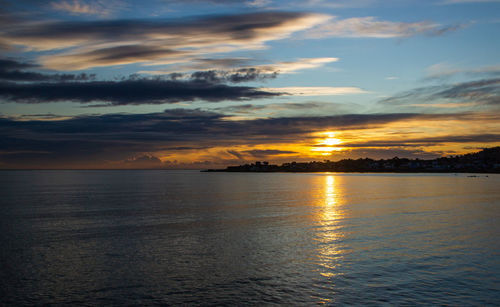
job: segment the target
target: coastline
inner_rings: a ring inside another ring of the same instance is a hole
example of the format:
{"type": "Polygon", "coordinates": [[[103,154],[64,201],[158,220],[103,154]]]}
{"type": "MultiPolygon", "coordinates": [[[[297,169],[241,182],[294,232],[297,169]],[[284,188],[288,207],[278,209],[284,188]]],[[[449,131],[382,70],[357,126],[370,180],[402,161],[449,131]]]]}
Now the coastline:
{"type": "Polygon", "coordinates": [[[331,173],[335,174],[336,173],[343,174],[347,173],[370,174],[500,174],[500,170],[493,170],[489,171],[485,170],[481,171],[434,171],[430,170],[414,171],[357,171],[353,170],[349,171],[341,171],[319,170],[315,171],[311,170],[307,171],[289,171],[285,170],[267,171],[252,171],[238,170],[216,169],[207,169],[203,170],[200,170],[200,172],[215,172],[238,173],[331,173]]]}
{"type": "Polygon", "coordinates": [[[209,172],[287,172],[300,173],[333,172],[382,173],[500,173],[500,147],[494,147],[492,148],[487,148],[475,153],[440,158],[429,160],[398,158],[376,160],[368,158],[352,159],[345,159],[338,161],[330,161],[330,160],[306,162],[292,162],[279,165],[270,164],[266,161],[240,165],[238,166],[229,166],[224,169],[209,169],[204,171],[209,172]]]}

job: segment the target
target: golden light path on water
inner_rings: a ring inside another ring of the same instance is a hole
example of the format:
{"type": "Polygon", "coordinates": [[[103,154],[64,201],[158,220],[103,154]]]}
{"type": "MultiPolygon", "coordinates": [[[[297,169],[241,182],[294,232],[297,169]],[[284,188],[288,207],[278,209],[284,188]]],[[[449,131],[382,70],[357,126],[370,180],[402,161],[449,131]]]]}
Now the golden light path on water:
{"type": "Polygon", "coordinates": [[[339,245],[339,242],[343,235],[340,229],[339,222],[343,217],[343,213],[340,195],[341,195],[341,187],[339,184],[342,178],[331,175],[324,176],[324,196],[320,205],[321,208],[318,219],[320,230],[317,238],[319,247],[318,254],[318,263],[321,268],[320,270],[320,274],[325,277],[330,278],[336,275],[337,268],[339,259],[343,256],[342,251],[339,245]]]}

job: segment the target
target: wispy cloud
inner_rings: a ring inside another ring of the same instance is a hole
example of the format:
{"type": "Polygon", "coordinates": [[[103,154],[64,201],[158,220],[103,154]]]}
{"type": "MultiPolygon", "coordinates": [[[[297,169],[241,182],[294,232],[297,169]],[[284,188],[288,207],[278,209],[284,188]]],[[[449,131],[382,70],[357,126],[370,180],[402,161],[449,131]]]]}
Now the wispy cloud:
{"type": "Polygon", "coordinates": [[[431,66],[426,69],[426,75],[425,80],[430,80],[447,79],[457,75],[474,76],[474,77],[483,76],[490,76],[488,77],[500,76],[500,65],[494,65],[484,66],[476,68],[463,68],[455,66],[445,62],[441,62],[443,63],[438,63],[431,66]]]}
{"type": "Polygon", "coordinates": [[[439,3],[441,4],[453,4],[470,3],[487,3],[492,2],[492,3],[496,2],[500,2],[500,0],[444,0],[439,3]]]}
{"type": "Polygon", "coordinates": [[[376,0],[338,0],[334,1],[328,0],[305,0],[295,3],[295,5],[299,6],[327,8],[336,8],[334,9],[343,8],[355,8],[366,7],[371,5],[377,2],[376,0]]]}
{"type": "Polygon", "coordinates": [[[284,117],[297,116],[297,114],[301,114],[303,116],[321,116],[327,114],[333,115],[340,114],[348,114],[354,112],[358,112],[363,108],[356,104],[350,103],[342,103],[315,101],[305,101],[307,102],[263,103],[254,103],[236,104],[228,106],[213,108],[209,109],[240,118],[251,119],[275,117],[284,117]]]}
{"type": "Polygon", "coordinates": [[[63,11],[75,15],[88,15],[107,16],[113,11],[123,7],[123,3],[119,1],[115,0],[63,0],[59,1],[53,1],[50,3],[51,7],[55,10],[63,11]]]}
{"type": "Polygon", "coordinates": [[[323,106],[328,103],[310,102],[305,102],[303,103],[281,103],[260,105],[252,104],[242,104],[231,106],[216,108],[215,110],[224,112],[224,113],[228,112],[233,113],[247,113],[259,110],[267,109],[278,110],[300,110],[317,108],[323,106]]]}
{"type": "Polygon", "coordinates": [[[176,78],[182,78],[206,76],[214,80],[219,79],[219,81],[224,80],[231,82],[253,81],[259,79],[270,79],[274,78],[279,74],[287,74],[294,73],[301,70],[318,68],[326,64],[338,61],[338,58],[326,57],[321,58],[303,58],[293,61],[285,61],[268,64],[248,66],[244,65],[250,60],[241,58],[215,59],[195,59],[194,63],[185,65],[178,65],[162,70],[143,70],[138,73],[157,75],[169,75],[176,78]],[[180,72],[192,71],[194,69],[202,69],[202,71],[197,71],[190,74],[180,72]]]}
{"type": "Polygon", "coordinates": [[[33,24],[0,29],[0,40],[8,42],[12,46],[23,46],[30,50],[53,50],[52,54],[41,57],[40,62],[44,67],[59,70],[75,70],[95,67],[149,62],[161,63],[165,61],[175,62],[188,57],[194,58],[210,54],[225,53],[237,50],[263,49],[268,41],[283,39],[295,32],[307,29],[317,25],[329,18],[325,15],[293,12],[264,12],[239,15],[213,16],[180,21],[164,20],[121,20],[66,22],[52,22],[33,24]]]}
{"type": "Polygon", "coordinates": [[[344,143],[340,146],[353,148],[384,147],[420,147],[432,144],[455,143],[496,143],[500,141],[500,134],[494,134],[483,133],[479,134],[457,135],[453,133],[441,136],[434,136],[415,138],[407,138],[400,140],[379,140],[373,139],[368,141],[364,141],[348,143],[344,143]]]}
{"type": "Polygon", "coordinates": [[[282,87],[280,88],[261,88],[261,90],[268,92],[275,93],[279,93],[283,95],[304,96],[322,96],[339,95],[360,94],[364,94],[368,92],[356,87],[282,87]]]}
{"type": "Polygon", "coordinates": [[[445,84],[418,88],[398,94],[380,101],[381,104],[395,106],[417,106],[428,105],[435,108],[437,105],[448,104],[454,105],[458,107],[479,105],[483,106],[498,107],[500,104],[500,79],[495,78],[450,84],[445,84]]]}
{"type": "Polygon", "coordinates": [[[363,37],[372,38],[400,38],[409,37],[417,35],[426,35],[433,36],[442,35],[448,32],[452,32],[464,26],[462,25],[448,25],[444,26],[430,21],[410,22],[398,22],[379,20],[375,17],[358,17],[343,19],[336,17],[332,18],[330,21],[312,29],[307,31],[304,35],[313,38],[336,37],[348,37],[359,38],[363,37]]]}
{"type": "Polygon", "coordinates": [[[245,1],[245,5],[249,6],[250,7],[264,7],[270,5],[272,2],[272,0],[247,0],[249,1],[245,1]]]}
{"type": "Polygon", "coordinates": [[[273,72],[277,72],[281,74],[286,73],[293,73],[300,70],[311,69],[317,68],[329,63],[336,62],[340,59],[333,57],[323,57],[319,58],[303,58],[293,61],[283,61],[268,65],[258,65],[254,67],[264,71],[273,72]]]}
{"type": "Polygon", "coordinates": [[[160,74],[166,74],[173,70],[179,72],[197,70],[203,70],[207,68],[210,70],[244,69],[254,68],[264,73],[278,73],[282,74],[287,73],[293,73],[301,70],[318,68],[330,63],[338,61],[340,59],[333,57],[321,57],[319,58],[300,58],[296,60],[288,61],[283,61],[267,64],[253,65],[249,66],[248,63],[252,60],[245,58],[236,58],[214,59],[206,58],[196,59],[192,59],[190,64],[176,65],[169,69],[157,71],[142,71],[143,73],[160,74]]]}

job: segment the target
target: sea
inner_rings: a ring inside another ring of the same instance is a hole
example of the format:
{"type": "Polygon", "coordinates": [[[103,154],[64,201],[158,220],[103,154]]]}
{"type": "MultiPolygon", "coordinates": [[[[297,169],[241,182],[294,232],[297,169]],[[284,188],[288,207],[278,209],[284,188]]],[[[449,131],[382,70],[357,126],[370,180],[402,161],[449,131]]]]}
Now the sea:
{"type": "Polygon", "coordinates": [[[500,174],[381,174],[335,173],[205,173],[197,171],[133,170],[84,170],[38,171],[0,171],[0,306],[42,305],[71,306],[194,305],[262,306],[275,305],[300,306],[332,305],[387,306],[439,305],[444,306],[500,306],[500,174]]]}

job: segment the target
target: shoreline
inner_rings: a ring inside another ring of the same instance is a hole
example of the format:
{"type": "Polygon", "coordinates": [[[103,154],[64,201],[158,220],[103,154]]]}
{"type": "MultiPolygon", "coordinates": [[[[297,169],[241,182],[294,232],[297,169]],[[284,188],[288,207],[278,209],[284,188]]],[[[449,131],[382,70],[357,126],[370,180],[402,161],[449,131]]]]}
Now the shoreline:
{"type": "Polygon", "coordinates": [[[346,173],[369,174],[500,174],[500,171],[450,171],[434,171],[430,170],[416,171],[354,171],[356,170],[348,171],[333,171],[329,170],[307,171],[290,171],[284,170],[274,171],[254,171],[236,170],[238,171],[223,169],[209,169],[205,170],[200,170],[200,172],[205,172],[216,173],[220,172],[227,173],[338,173],[342,174],[346,173]]]}

